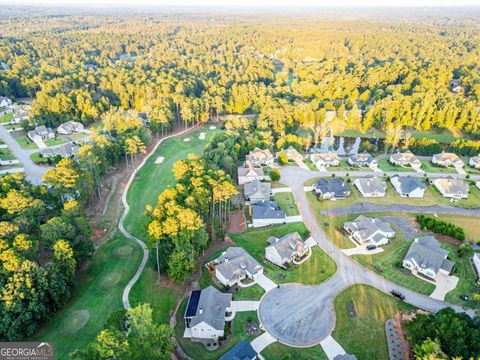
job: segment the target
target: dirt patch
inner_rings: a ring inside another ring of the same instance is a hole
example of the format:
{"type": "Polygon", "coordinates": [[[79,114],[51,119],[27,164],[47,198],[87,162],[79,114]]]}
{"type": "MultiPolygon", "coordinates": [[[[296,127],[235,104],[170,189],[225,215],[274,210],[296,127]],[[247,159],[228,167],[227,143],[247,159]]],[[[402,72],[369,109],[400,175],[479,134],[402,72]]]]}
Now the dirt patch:
{"type": "Polygon", "coordinates": [[[349,303],[348,306],[348,313],[350,317],[357,317],[357,312],[355,307],[353,303],[349,303]]]}
{"type": "Polygon", "coordinates": [[[445,235],[433,233],[431,234],[434,236],[441,242],[453,245],[457,247],[461,245],[462,243],[463,242],[459,240],[446,235],[445,235]]]}
{"type": "Polygon", "coordinates": [[[234,212],[231,212],[227,230],[228,233],[241,233],[245,231],[246,229],[246,221],[244,212],[242,210],[238,210],[234,212]]]}

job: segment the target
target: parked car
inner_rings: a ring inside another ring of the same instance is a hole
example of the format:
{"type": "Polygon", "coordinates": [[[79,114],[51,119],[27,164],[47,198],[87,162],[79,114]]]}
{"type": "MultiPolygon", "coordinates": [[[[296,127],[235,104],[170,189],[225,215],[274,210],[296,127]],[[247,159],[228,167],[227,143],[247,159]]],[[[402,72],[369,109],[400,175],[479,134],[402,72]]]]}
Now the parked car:
{"type": "Polygon", "coordinates": [[[392,296],[399,298],[399,299],[404,300],[405,298],[405,296],[403,294],[396,290],[392,290],[391,292],[392,296]]]}
{"type": "Polygon", "coordinates": [[[376,245],[370,244],[371,245],[367,245],[366,249],[370,251],[373,250],[375,250],[377,248],[376,245]]]}
{"type": "Polygon", "coordinates": [[[459,296],[461,300],[465,301],[469,301],[470,300],[468,296],[463,294],[459,296]]]}

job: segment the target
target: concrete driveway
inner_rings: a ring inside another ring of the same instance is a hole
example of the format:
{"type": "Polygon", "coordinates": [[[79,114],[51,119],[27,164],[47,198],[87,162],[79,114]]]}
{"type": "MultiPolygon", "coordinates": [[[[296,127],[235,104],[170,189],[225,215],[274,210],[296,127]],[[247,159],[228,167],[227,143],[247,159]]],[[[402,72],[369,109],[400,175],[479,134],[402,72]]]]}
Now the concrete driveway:
{"type": "Polygon", "coordinates": [[[372,250],[367,250],[365,246],[361,246],[357,245],[356,247],[347,249],[342,249],[341,251],[348,256],[359,255],[372,255],[380,253],[384,251],[384,249],[380,247],[378,247],[372,250]]]}
{"type": "Polygon", "coordinates": [[[451,291],[455,289],[458,283],[459,279],[457,276],[449,276],[442,274],[438,274],[437,276],[436,283],[436,287],[435,289],[430,296],[431,297],[435,299],[442,300],[444,300],[446,295],[451,291]]]}
{"type": "Polygon", "coordinates": [[[271,290],[277,286],[275,283],[263,274],[261,274],[256,277],[255,282],[263,288],[267,292],[271,290]]]}

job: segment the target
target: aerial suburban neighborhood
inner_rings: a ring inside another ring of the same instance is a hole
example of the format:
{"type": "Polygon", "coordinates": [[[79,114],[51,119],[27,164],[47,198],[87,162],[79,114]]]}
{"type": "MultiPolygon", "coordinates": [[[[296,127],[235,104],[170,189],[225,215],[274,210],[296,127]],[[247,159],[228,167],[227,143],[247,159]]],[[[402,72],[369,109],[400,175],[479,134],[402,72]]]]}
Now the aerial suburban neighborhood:
{"type": "Polygon", "coordinates": [[[420,1],[379,5],[371,0],[333,4],[287,0],[279,5],[265,0],[172,5],[160,0],[129,4],[103,0],[87,5],[77,0],[33,5],[5,4],[0,0],[0,305],[0,356],[12,353],[11,360],[30,359],[32,352],[46,359],[99,360],[313,360],[407,360],[480,359],[480,9],[466,0],[420,1]]]}

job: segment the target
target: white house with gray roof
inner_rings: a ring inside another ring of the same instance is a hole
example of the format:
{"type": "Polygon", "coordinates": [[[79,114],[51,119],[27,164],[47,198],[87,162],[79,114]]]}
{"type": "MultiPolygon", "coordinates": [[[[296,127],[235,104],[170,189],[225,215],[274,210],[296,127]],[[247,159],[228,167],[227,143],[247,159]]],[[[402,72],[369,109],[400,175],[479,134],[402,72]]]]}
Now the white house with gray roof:
{"type": "Polygon", "coordinates": [[[453,153],[449,153],[443,152],[442,153],[433,155],[432,159],[432,163],[436,165],[447,167],[452,167],[450,166],[459,167],[463,167],[465,163],[461,160],[459,156],[453,153]]]}
{"type": "Polygon", "coordinates": [[[400,166],[410,166],[415,169],[419,169],[420,168],[422,164],[419,158],[414,155],[411,151],[407,151],[402,153],[401,152],[397,152],[397,153],[391,155],[389,160],[392,164],[400,166]]]}
{"type": "Polygon", "coordinates": [[[313,187],[314,193],[326,200],[343,199],[351,195],[351,192],[349,187],[343,179],[336,177],[332,178],[322,178],[315,183],[313,187]]]}
{"type": "Polygon", "coordinates": [[[380,246],[388,244],[389,239],[395,237],[395,232],[389,223],[377,218],[372,218],[361,215],[354,220],[344,224],[344,229],[351,235],[351,239],[362,245],[371,245],[380,246]]]}
{"type": "Polygon", "coordinates": [[[464,181],[459,179],[443,178],[438,178],[433,180],[433,184],[438,190],[445,198],[458,199],[464,199],[468,198],[469,194],[469,187],[464,181]]]}
{"type": "Polygon", "coordinates": [[[255,167],[251,161],[247,159],[244,166],[239,167],[237,170],[238,181],[239,185],[242,185],[256,180],[260,181],[265,179],[266,178],[263,170],[261,167],[255,167]]]}
{"type": "Polygon", "coordinates": [[[436,280],[438,274],[441,273],[448,276],[454,267],[454,263],[447,259],[449,252],[441,247],[439,241],[432,235],[428,236],[418,237],[412,244],[402,262],[403,266],[415,273],[419,273],[433,280],[436,280]]]}
{"type": "Polygon", "coordinates": [[[309,158],[316,166],[320,171],[320,168],[325,167],[335,167],[340,165],[340,160],[337,154],[333,152],[328,152],[330,153],[317,153],[311,154],[310,153],[309,158]]]}
{"type": "Polygon", "coordinates": [[[257,147],[247,155],[247,160],[250,160],[253,164],[253,165],[257,167],[264,166],[272,165],[274,162],[274,157],[269,149],[261,149],[257,147]]]}
{"type": "Polygon", "coordinates": [[[373,156],[366,152],[362,153],[359,153],[352,155],[348,157],[348,163],[353,166],[362,167],[367,167],[373,165],[378,165],[378,163],[373,157],[373,156]]]}
{"type": "Polygon", "coordinates": [[[28,131],[27,136],[34,142],[40,140],[44,141],[46,140],[55,138],[55,134],[54,132],[51,128],[41,125],[43,126],[37,126],[34,130],[28,131]]]}
{"type": "Polygon", "coordinates": [[[385,181],[377,177],[366,177],[364,178],[358,178],[353,181],[353,183],[359,191],[363,197],[384,197],[386,194],[387,185],[385,181]]]}
{"type": "Polygon", "coordinates": [[[6,97],[2,96],[0,96],[0,108],[5,108],[11,106],[13,102],[12,101],[12,100],[6,97]]]}
{"type": "Polygon", "coordinates": [[[23,120],[28,120],[29,118],[29,116],[27,110],[26,111],[25,107],[19,107],[14,111],[12,121],[12,123],[17,124],[21,122],[23,120]]]}
{"type": "Polygon", "coordinates": [[[82,123],[74,121],[68,121],[68,122],[61,124],[57,129],[57,133],[65,135],[69,135],[75,132],[84,132],[84,127],[82,123]]]}
{"type": "Polygon", "coordinates": [[[474,168],[476,169],[480,169],[480,154],[479,156],[475,156],[470,158],[469,161],[469,165],[474,168]]]}
{"type": "Polygon", "coordinates": [[[255,204],[251,206],[251,210],[252,222],[253,227],[262,227],[277,224],[282,224],[286,222],[286,216],[285,212],[279,206],[277,202],[273,201],[260,201],[255,204]]]}
{"type": "Polygon", "coordinates": [[[401,197],[422,198],[424,197],[426,189],[426,184],[421,180],[416,177],[395,175],[390,178],[391,183],[395,189],[401,197]]]}
{"type": "Polygon", "coordinates": [[[228,293],[223,293],[211,286],[201,290],[197,290],[191,292],[184,316],[185,324],[185,328],[184,337],[194,340],[216,340],[220,337],[224,336],[225,323],[226,315],[230,310],[232,298],[232,294],[228,293]]]}
{"type": "Polygon", "coordinates": [[[309,249],[297,231],[278,238],[279,237],[270,236],[267,241],[269,245],[265,248],[265,258],[270,262],[280,267],[286,267],[287,264],[291,264],[296,259],[301,258],[308,253],[309,249]]]}
{"type": "Polygon", "coordinates": [[[206,265],[210,270],[215,269],[215,277],[225,286],[232,286],[247,278],[255,280],[258,275],[263,273],[263,267],[249,254],[241,247],[229,247],[216,259],[206,265]]]}
{"type": "Polygon", "coordinates": [[[245,184],[244,187],[244,195],[245,199],[249,201],[251,205],[255,204],[261,201],[266,201],[270,200],[271,192],[271,184],[267,182],[260,182],[258,179],[253,181],[245,184]]]}

